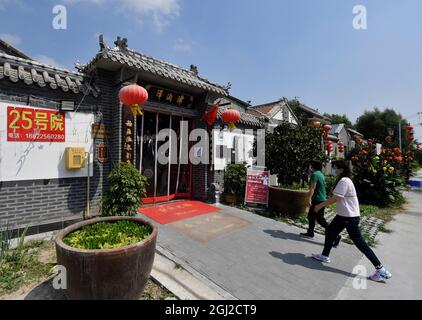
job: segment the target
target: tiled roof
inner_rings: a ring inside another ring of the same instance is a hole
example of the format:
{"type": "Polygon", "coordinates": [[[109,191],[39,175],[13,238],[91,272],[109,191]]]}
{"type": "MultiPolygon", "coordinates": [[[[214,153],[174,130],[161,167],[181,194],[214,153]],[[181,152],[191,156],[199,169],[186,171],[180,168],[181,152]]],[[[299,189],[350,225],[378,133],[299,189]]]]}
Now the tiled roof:
{"type": "Polygon", "coordinates": [[[187,70],[175,65],[146,55],[127,48],[116,47],[112,48],[104,47],[101,52],[97,54],[95,58],[86,65],[82,66],[81,70],[86,72],[94,68],[96,64],[99,60],[106,59],[134,68],[147,72],[191,86],[214,92],[226,96],[228,95],[228,87],[224,87],[199,76],[196,70],[187,70]]]}
{"type": "Polygon", "coordinates": [[[363,138],[364,135],[357,131],[350,128],[346,129],[353,134],[355,135],[362,136],[363,138]]]}
{"type": "Polygon", "coordinates": [[[63,92],[72,92],[76,94],[80,93],[93,95],[95,97],[99,96],[100,91],[95,84],[90,84],[87,78],[82,74],[59,68],[43,64],[30,60],[17,57],[0,52],[0,80],[6,78],[15,83],[22,81],[29,86],[35,84],[42,88],[48,86],[52,89],[55,90],[60,88],[63,92]]]}
{"type": "MultiPolygon", "coordinates": [[[[241,116],[241,118],[239,122],[242,124],[248,125],[256,127],[263,127],[264,125],[262,121],[257,117],[248,113],[240,112],[241,116]]],[[[219,108],[218,117],[221,117],[222,113],[227,110],[227,108],[221,107],[219,108]]]]}

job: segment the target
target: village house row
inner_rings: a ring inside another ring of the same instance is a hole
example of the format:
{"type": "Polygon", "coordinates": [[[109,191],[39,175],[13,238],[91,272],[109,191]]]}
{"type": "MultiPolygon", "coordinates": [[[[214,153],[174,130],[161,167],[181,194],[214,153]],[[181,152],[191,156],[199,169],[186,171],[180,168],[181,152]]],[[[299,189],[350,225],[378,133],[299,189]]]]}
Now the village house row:
{"type": "MultiPolygon", "coordinates": [[[[114,47],[108,47],[100,35],[99,51],[92,60],[83,65],[76,65],[77,71],[71,71],[39,63],[4,41],[0,40],[0,223],[3,227],[6,222],[14,228],[30,226],[29,233],[37,233],[62,227],[79,219],[84,215],[98,214],[101,195],[107,186],[107,177],[114,165],[120,161],[130,161],[149,179],[148,194],[143,203],[156,203],[184,198],[207,200],[211,185],[217,183],[221,186],[226,164],[232,160],[235,139],[229,129],[214,137],[211,129],[223,129],[225,124],[219,119],[211,127],[201,118],[219,100],[221,106],[219,114],[228,108],[237,109],[241,114],[238,129],[263,129],[272,130],[280,121],[301,122],[283,99],[256,107],[230,95],[230,85],[223,86],[212,82],[199,75],[198,68],[193,65],[185,69],[127,48],[127,39],[117,39],[114,47]],[[221,148],[223,157],[209,165],[173,164],[163,165],[157,162],[157,150],[162,142],[157,141],[156,136],[161,129],[169,128],[179,133],[181,120],[189,122],[189,130],[200,128],[208,130],[210,146],[215,145],[221,148]],[[144,107],[144,116],[134,117],[128,108],[123,108],[117,96],[121,88],[134,82],[147,89],[150,97],[144,107]],[[89,152],[86,167],[79,170],[68,168],[68,152],[89,152]]],[[[243,134],[241,138],[245,140],[245,161],[252,166],[253,135],[243,134]]],[[[329,138],[337,142],[341,137],[345,142],[351,133],[342,125],[334,127],[329,138]]],[[[301,105],[300,112],[310,118],[325,119],[317,110],[301,105]]]]}

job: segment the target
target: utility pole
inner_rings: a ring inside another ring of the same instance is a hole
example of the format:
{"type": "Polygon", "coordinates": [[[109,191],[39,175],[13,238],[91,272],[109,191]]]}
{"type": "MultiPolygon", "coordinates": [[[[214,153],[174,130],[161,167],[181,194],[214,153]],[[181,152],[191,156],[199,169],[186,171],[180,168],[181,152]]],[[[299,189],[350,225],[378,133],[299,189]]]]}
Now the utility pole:
{"type": "Polygon", "coordinates": [[[400,118],[399,125],[399,144],[400,152],[402,152],[402,122],[400,118]]]}

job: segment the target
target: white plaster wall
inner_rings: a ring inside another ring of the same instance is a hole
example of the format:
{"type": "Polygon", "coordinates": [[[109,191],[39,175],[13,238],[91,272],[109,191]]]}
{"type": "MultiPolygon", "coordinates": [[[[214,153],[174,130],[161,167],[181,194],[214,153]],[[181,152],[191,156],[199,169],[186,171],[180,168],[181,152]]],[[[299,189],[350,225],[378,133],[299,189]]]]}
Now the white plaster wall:
{"type": "Polygon", "coordinates": [[[87,177],[87,166],[80,170],[70,171],[66,169],[65,160],[64,156],[66,147],[83,147],[91,153],[91,162],[90,174],[92,177],[93,144],[93,140],[91,136],[91,128],[94,121],[94,114],[66,112],[65,137],[65,142],[17,142],[7,141],[7,107],[9,106],[45,110],[41,108],[34,108],[23,105],[0,103],[0,181],[11,181],[26,180],[49,179],[75,177],[87,177]]]}

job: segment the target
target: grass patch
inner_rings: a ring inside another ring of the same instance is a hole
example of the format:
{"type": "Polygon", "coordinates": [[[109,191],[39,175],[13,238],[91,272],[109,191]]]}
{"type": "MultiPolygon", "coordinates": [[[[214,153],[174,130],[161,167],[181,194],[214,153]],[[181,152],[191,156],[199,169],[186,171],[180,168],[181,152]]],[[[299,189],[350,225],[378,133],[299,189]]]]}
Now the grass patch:
{"type": "Polygon", "coordinates": [[[49,250],[54,252],[54,243],[46,243],[42,241],[33,241],[14,249],[9,249],[4,255],[2,262],[0,262],[0,295],[8,294],[16,291],[24,286],[46,278],[51,274],[51,270],[55,264],[55,260],[54,256],[40,255],[41,251],[49,250]]]}
{"type": "Polygon", "coordinates": [[[141,241],[149,236],[152,231],[150,227],[133,221],[123,220],[124,221],[110,222],[101,222],[85,226],[80,230],[75,231],[68,235],[63,240],[63,242],[68,245],[75,248],[92,250],[99,249],[111,249],[118,248],[134,244],[141,241]]]}

